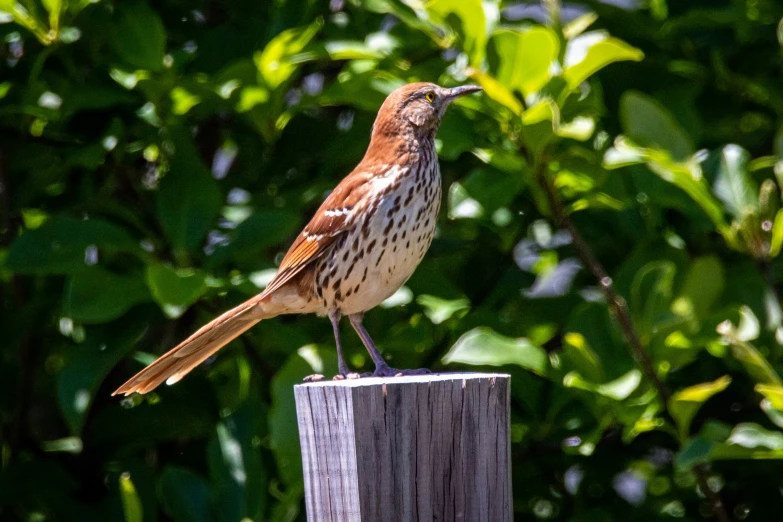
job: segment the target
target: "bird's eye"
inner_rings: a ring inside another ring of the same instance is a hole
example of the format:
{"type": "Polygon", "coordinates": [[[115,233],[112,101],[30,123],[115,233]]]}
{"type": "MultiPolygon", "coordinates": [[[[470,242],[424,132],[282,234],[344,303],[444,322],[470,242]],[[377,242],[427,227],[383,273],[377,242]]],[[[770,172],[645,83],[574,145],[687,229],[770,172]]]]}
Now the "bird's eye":
{"type": "Polygon", "coordinates": [[[427,92],[425,95],[426,100],[431,103],[434,102],[434,101],[436,97],[434,93],[435,92],[429,91],[431,92],[427,92]]]}

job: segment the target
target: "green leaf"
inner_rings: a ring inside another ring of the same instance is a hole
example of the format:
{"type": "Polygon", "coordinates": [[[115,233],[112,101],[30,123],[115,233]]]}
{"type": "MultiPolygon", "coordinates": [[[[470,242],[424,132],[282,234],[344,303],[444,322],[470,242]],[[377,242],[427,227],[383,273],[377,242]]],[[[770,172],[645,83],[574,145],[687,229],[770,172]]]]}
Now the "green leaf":
{"type": "Polygon", "coordinates": [[[180,127],[170,128],[170,135],[174,150],[169,172],[162,178],[156,200],[157,212],[161,222],[176,251],[182,255],[197,250],[220,213],[223,198],[218,185],[207,168],[202,162],[188,130],[180,127]]]}
{"type": "Polygon", "coordinates": [[[268,43],[264,49],[254,55],[254,62],[267,87],[275,89],[292,76],[298,66],[298,61],[294,61],[294,56],[302,51],[317,33],[322,25],[320,20],[306,27],[287,29],[276,36],[268,43]]]}
{"type": "Polygon", "coordinates": [[[143,509],[141,501],[137,493],[129,473],[122,473],[119,479],[119,485],[125,522],[143,522],[143,509]]]}
{"type": "Polygon", "coordinates": [[[714,193],[724,204],[729,212],[736,217],[742,217],[749,213],[756,213],[759,207],[758,196],[759,190],[757,185],[748,171],[750,156],[748,152],[740,146],[731,144],[724,147],[720,153],[720,160],[713,187],[714,193]]]}
{"type": "Polygon", "coordinates": [[[60,17],[62,12],[64,11],[63,0],[42,0],[42,3],[49,14],[49,27],[53,34],[55,39],[59,37],[60,25],[60,17]]]}
{"type": "Polygon", "coordinates": [[[224,246],[219,246],[210,258],[210,265],[224,263],[230,260],[236,263],[242,263],[250,267],[257,267],[259,259],[263,259],[265,249],[272,247],[279,247],[300,229],[301,216],[292,211],[276,210],[259,210],[243,221],[236,228],[229,244],[224,246]]]}
{"type": "Polygon", "coordinates": [[[117,325],[87,328],[84,342],[70,347],[64,355],[63,365],[57,376],[57,399],[60,410],[72,434],[81,435],[85,420],[102,381],[121,359],[141,337],[146,327],[130,321],[123,321],[117,325]]]}
{"type": "Polygon", "coordinates": [[[773,258],[777,257],[779,254],[783,245],[783,208],[776,213],[772,230],[772,234],[769,252],[769,256],[773,258]]]}
{"type": "Polygon", "coordinates": [[[698,204],[714,224],[718,230],[731,245],[734,235],[724,217],[724,211],[718,200],[712,194],[705,180],[699,164],[692,158],[685,162],[678,162],[673,160],[669,152],[661,149],[639,147],[627,138],[618,138],[615,142],[615,147],[609,150],[604,157],[604,165],[608,170],[638,163],[645,163],[650,170],[666,182],[671,183],[684,191],[692,200],[698,204]]]}
{"type": "Polygon", "coordinates": [[[671,398],[669,404],[669,409],[677,425],[680,436],[682,440],[686,439],[690,429],[690,425],[694,416],[703,404],[705,402],[715,394],[726,389],[731,382],[730,376],[724,376],[714,381],[691,386],[674,394],[671,398]]]}
{"type": "Polygon", "coordinates": [[[589,382],[576,372],[571,372],[565,375],[563,379],[563,385],[567,388],[575,388],[596,393],[603,396],[618,401],[626,400],[640,385],[642,376],[639,370],[633,369],[613,381],[596,385],[595,383],[589,382]]]}
{"type": "Polygon", "coordinates": [[[134,273],[126,274],[117,274],[100,267],[96,266],[78,271],[71,275],[66,283],[63,300],[63,315],[74,320],[89,323],[101,323],[110,321],[124,315],[132,306],[150,299],[149,292],[142,276],[134,273]]]}
{"type": "Polygon", "coordinates": [[[662,149],[668,151],[672,159],[679,161],[685,160],[693,154],[694,148],[692,140],[663,105],[653,98],[637,91],[627,91],[622,94],[620,101],[620,119],[625,134],[641,146],[662,149]]]}
{"type": "Polygon", "coordinates": [[[515,97],[512,91],[493,77],[478,71],[474,71],[470,77],[483,88],[485,94],[490,98],[504,107],[510,110],[513,114],[518,116],[522,114],[524,110],[522,103],[515,97]]]}
{"type": "Polygon", "coordinates": [[[635,324],[643,336],[649,337],[665,325],[677,319],[670,311],[673,291],[673,285],[676,268],[672,262],[666,261],[653,261],[645,265],[637,272],[632,283],[630,300],[635,324]]]}
{"type": "Polygon", "coordinates": [[[441,324],[457,314],[457,318],[464,316],[470,308],[470,301],[464,298],[452,300],[448,300],[429,295],[421,295],[417,298],[416,302],[425,309],[424,313],[430,320],[434,324],[441,324]]]}
{"type": "Polygon", "coordinates": [[[98,253],[122,251],[140,253],[141,249],[138,243],[122,229],[106,221],[99,219],[84,220],[64,217],[52,217],[37,229],[24,231],[12,244],[5,267],[17,273],[46,274],[72,273],[88,266],[88,249],[98,247],[98,253]]]}
{"type": "Polygon", "coordinates": [[[705,256],[693,260],[681,288],[679,296],[672,306],[679,314],[684,307],[700,319],[706,319],[723,290],[725,285],[725,271],[721,262],[716,256],[705,256]]]}
{"type": "Polygon", "coordinates": [[[460,37],[463,49],[468,55],[471,66],[480,66],[486,52],[487,32],[487,24],[483,6],[481,0],[432,0],[425,4],[426,11],[434,22],[440,26],[449,28],[460,37]]]}
{"type": "Polygon", "coordinates": [[[524,32],[501,30],[494,33],[491,39],[497,54],[499,63],[494,77],[502,84],[512,90],[518,90],[526,96],[541,90],[551,77],[552,64],[557,60],[560,46],[557,36],[549,27],[536,26],[524,32]]]}
{"type": "Polygon", "coordinates": [[[688,440],[677,454],[675,458],[675,464],[678,469],[689,469],[695,466],[709,461],[710,455],[715,445],[712,441],[706,439],[701,437],[696,437],[688,440]]]}
{"type": "Polygon", "coordinates": [[[210,442],[207,449],[212,493],[219,522],[231,522],[243,520],[258,520],[263,511],[267,495],[267,469],[257,446],[257,440],[265,423],[266,412],[264,407],[259,401],[251,400],[242,402],[239,408],[217,425],[216,435],[210,442]]]}
{"type": "Polygon", "coordinates": [[[148,265],[146,271],[146,279],[153,298],[159,304],[166,315],[171,318],[175,318],[181,316],[191,304],[195,303],[207,290],[206,278],[202,273],[192,269],[175,268],[169,265],[158,263],[148,265]]]}
{"type": "Polygon", "coordinates": [[[567,47],[565,68],[563,74],[570,88],[574,89],[591,76],[608,65],[621,61],[641,61],[644,56],[642,51],[618,39],[609,36],[603,32],[589,32],[576,37],[569,42],[567,47]]]}
{"type": "Polygon", "coordinates": [[[783,450],[783,433],[776,431],[770,431],[755,423],[741,423],[735,427],[727,441],[729,444],[733,444],[741,446],[745,448],[766,448],[772,450],[783,450]]]}
{"type": "Polygon", "coordinates": [[[768,399],[773,407],[783,412],[783,385],[779,384],[757,384],[754,389],[768,399]]]}
{"type": "Polygon", "coordinates": [[[480,327],[469,331],[461,336],[442,359],[444,364],[458,363],[472,365],[501,366],[511,364],[518,365],[544,377],[548,372],[548,359],[545,351],[524,338],[513,339],[501,335],[487,327],[480,327]]]}
{"type": "Polygon", "coordinates": [[[149,6],[146,2],[138,0],[119,2],[115,7],[108,38],[109,43],[116,56],[126,64],[135,68],[156,71],[162,69],[164,56],[166,49],[166,35],[164,25],[158,13],[149,6]]]}
{"type": "Polygon", "coordinates": [[[302,483],[302,473],[301,452],[298,438],[291,435],[297,433],[297,421],[293,386],[301,383],[305,376],[316,373],[328,375],[337,369],[336,350],[329,348],[317,349],[313,346],[304,346],[288,358],[280,370],[276,373],[272,383],[272,408],[269,415],[270,443],[283,482],[290,486],[302,483]]]}
{"type": "Polygon", "coordinates": [[[205,480],[200,476],[188,469],[175,466],[167,466],[160,479],[159,488],[165,510],[175,522],[212,522],[211,512],[209,487],[205,480]]]}

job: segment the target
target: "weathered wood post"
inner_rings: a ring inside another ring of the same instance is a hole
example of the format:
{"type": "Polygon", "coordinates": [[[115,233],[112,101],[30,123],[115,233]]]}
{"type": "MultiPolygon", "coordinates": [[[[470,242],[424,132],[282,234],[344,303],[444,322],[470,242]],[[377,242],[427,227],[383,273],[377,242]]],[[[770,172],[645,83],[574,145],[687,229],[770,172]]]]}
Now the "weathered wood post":
{"type": "Polygon", "coordinates": [[[307,519],[312,522],[335,521],[429,521],[504,522],[512,520],[509,406],[510,375],[465,373],[388,378],[371,378],[303,384],[294,386],[305,482],[307,519]]]}

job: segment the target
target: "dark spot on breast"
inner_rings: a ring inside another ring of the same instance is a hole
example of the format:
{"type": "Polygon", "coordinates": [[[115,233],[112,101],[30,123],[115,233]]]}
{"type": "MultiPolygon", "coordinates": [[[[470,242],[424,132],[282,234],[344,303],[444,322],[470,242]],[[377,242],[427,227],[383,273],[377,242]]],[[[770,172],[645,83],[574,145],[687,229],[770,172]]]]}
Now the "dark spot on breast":
{"type": "Polygon", "coordinates": [[[388,235],[394,225],[394,221],[392,218],[387,225],[383,232],[384,235],[388,235]]]}
{"type": "Polygon", "coordinates": [[[391,240],[393,243],[397,241],[398,235],[397,233],[394,233],[391,239],[391,240]]]}
{"type": "Polygon", "coordinates": [[[353,264],[351,264],[347,270],[344,277],[347,279],[350,275],[352,272],[355,265],[353,264]]]}
{"type": "Polygon", "coordinates": [[[330,278],[330,274],[327,274],[323,279],[322,286],[327,287],[329,284],[330,278]]]}
{"type": "Polygon", "coordinates": [[[346,262],[350,253],[350,251],[348,250],[346,250],[342,258],[343,262],[346,262]]]}
{"type": "MultiPolygon", "coordinates": [[[[362,280],[361,281],[362,283],[366,281],[367,276],[368,272],[368,267],[365,267],[363,274],[362,280]]],[[[358,286],[357,284],[357,288],[358,290],[358,286]]]]}
{"type": "Polygon", "coordinates": [[[340,286],[341,282],[341,279],[336,279],[332,286],[332,290],[335,291],[337,291],[340,286]]]}
{"type": "Polygon", "coordinates": [[[354,292],[358,293],[360,286],[360,284],[357,284],[354,289],[354,292]]]}
{"type": "Polygon", "coordinates": [[[394,200],[394,206],[399,206],[401,200],[401,196],[398,195],[394,200]]]}
{"type": "Polygon", "coordinates": [[[373,239],[368,245],[367,250],[367,254],[371,253],[374,248],[376,244],[376,239],[373,239]]]}
{"type": "Polygon", "coordinates": [[[406,244],[406,249],[410,249],[410,241],[407,241],[406,244]]]}
{"type": "Polygon", "coordinates": [[[354,290],[351,288],[349,288],[346,293],[346,298],[350,297],[353,293],[354,290]]]}
{"type": "Polygon", "coordinates": [[[407,238],[407,230],[403,230],[402,234],[402,238],[403,240],[407,238]]]}

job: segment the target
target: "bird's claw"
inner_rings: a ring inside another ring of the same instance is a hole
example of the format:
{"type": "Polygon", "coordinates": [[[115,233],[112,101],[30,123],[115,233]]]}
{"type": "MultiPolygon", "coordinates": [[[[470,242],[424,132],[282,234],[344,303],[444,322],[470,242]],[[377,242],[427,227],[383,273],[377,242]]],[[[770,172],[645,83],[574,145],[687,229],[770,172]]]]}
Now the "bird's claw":
{"type": "Polygon", "coordinates": [[[351,380],[358,379],[361,377],[358,373],[354,372],[348,372],[350,373],[342,374],[338,374],[333,377],[333,380],[337,381],[344,380],[351,380]]]}
{"type": "Polygon", "coordinates": [[[306,376],[303,380],[303,381],[307,383],[310,382],[317,382],[322,381],[326,378],[321,374],[314,374],[306,376]]]}

